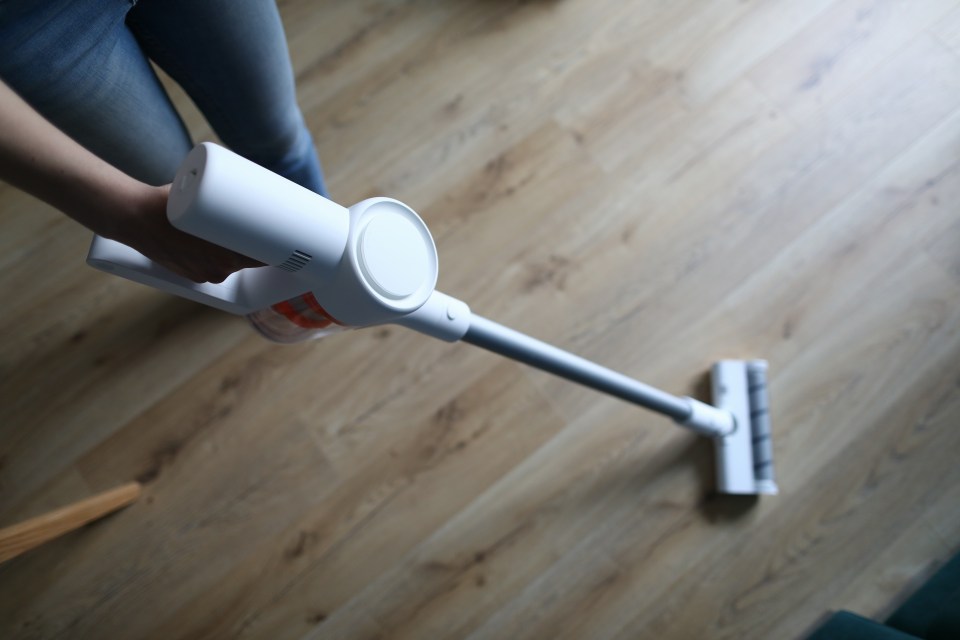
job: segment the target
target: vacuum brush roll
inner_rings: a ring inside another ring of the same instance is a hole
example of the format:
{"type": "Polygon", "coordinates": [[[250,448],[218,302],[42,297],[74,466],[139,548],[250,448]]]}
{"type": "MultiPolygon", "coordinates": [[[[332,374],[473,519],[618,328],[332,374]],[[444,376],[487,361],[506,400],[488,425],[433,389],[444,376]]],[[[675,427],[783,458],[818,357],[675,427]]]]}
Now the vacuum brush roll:
{"type": "Polygon", "coordinates": [[[746,362],[747,385],[750,411],[750,425],[753,454],[753,470],[758,493],[769,494],[776,494],[778,490],[774,475],[772,441],[767,384],[767,362],[763,360],[755,360],[746,362]]]}

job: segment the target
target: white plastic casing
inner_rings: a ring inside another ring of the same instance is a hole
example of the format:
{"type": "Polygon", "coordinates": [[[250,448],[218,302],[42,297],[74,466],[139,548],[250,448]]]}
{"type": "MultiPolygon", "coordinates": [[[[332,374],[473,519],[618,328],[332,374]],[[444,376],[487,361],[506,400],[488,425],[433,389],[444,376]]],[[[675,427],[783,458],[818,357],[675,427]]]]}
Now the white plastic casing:
{"type": "Polygon", "coordinates": [[[734,419],[729,411],[722,410],[691,397],[684,397],[692,411],[686,420],[678,421],[678,424],[708,437],[718,437],[732,433],[735,428],[734,419]]]}
{"type": "Polygon", "coordinates": [[[168,201],[167,214],[171,223],[181,230],[260,261],[303,276],[315,282],[329,278],[339,264],[349,235],[349,218],[347,209],[224,148],[211,143],[201,143],[191,151],[177,172],[168,201]]]}
{"type": "Polygon", "coordinates": [[[746,362],[738,360],[724,360],[714,364],[711,377],[714,404],[719,409],[730,412],[734,417],[736,424],[733,432],[715,439],[717,482],[717,489],[720,493],[733,494],[755,494],[759,493],[754,473],[753,448],[751,437],[749,396],[747,383],[746,362]]]}
{"type": "Polygon", "coordinates": [[[342,324],[360,326],[392,322],[422,306],[434,291],[438,275],[438,257],[432,237],[423,221],[414,211],[402,203],[388,198],[370,198],[349,208],[350,230],[342,260],[330,282],[313,289],[314,295],[327,312],[342,324]]]}
{"type": "Polygon", "coordinates": [[[426,302],[421,307],[397,320],[396,323],[429,336],[449,342],[456,342],[463,338],[469,329],[471,322],[471,311],[467,304],[459,300],[435,290],[426,302]]]}

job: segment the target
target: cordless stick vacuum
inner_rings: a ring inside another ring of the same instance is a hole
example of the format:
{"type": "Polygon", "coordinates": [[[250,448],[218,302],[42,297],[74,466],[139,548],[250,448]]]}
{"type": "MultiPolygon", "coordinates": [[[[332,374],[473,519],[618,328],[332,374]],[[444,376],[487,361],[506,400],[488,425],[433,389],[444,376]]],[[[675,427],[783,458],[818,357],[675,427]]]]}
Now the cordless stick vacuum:
{"type": "Polygon", "coordinates": [[[168,218],[176,228],[270,265],[238,271],[219,284],[193,282],[172,273],[127,246],[95,236],[87,262],[97,268],[237,315],[249,315],[310,291],[325,315],[341,326],[360,327],[394,323],[449,342],[464,341],[671,417],[678,425],[712,438],[716,446],[717,491],[732,494],[776,494],[773,472],[771,438],[767,405],[766,362],[726,360],[714,365],[712,372],[713,407],[693,398],[674,396],[472,313],[466,304],[434,289],[438,274],[438,257],[431,234],[419,216],[407,206],[390,198],[369,198],[347,209],[216,145],[203,142],[189,154],[175,177],[167,207],[168,218]]]}

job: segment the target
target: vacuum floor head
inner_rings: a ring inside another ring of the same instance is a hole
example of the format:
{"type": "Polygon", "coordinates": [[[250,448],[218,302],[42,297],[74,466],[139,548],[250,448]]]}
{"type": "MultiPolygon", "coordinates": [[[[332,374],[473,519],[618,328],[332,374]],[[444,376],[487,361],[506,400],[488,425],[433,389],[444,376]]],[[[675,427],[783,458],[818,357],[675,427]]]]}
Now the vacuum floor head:
{"type": "Polygon", "coordinates": [[[735,427],[732,433],[716,438],[717,488],[719,492],[731,494],[776,494],[778,489],[775,481],[767,388],[767,362],[762,360],[745,361],[739,360],[725,360],[715,363],[712,372],[712,385],[713,403],[717,408],[731,412],[735,421],[735,427]]]}

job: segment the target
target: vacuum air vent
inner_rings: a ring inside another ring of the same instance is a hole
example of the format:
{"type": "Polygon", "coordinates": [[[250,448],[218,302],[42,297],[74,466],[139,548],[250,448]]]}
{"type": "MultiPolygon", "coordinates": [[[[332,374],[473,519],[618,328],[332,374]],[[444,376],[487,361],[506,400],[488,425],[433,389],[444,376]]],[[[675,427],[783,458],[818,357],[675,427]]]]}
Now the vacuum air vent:
{"type": "Polygon", "coordinates": [[[294,272],[298,271],[302,268],[312,259],[311,255],[298,250],[295,250],[286,261],[279,265],[277,265],[277,268],[290,272],[294,272]]]}

